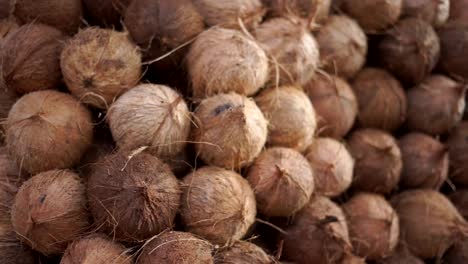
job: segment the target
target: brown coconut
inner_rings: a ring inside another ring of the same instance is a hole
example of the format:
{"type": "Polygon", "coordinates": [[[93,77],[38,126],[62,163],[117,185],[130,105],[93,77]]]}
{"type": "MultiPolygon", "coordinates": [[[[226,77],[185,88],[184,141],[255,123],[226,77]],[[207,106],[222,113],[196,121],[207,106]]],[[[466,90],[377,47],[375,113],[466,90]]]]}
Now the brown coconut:
{"type": "Polygon", "coordinates": [[[88,177],[88,187],[87,192],[90,205],[90,209],[95,221],[95,225],[104,232],[121,241],[136,242],[150,238],[166,229],[171,228],[180,204],[180,197],[181,193],[179,183],[168,166],[154,156],[144,153],[117,152],[103,157],[95,164],[91,173],[88,177]]]}
{"type": "Polygon", "coordinates": [[[264,85],[268,77],[268,59],[265,53],[257,43],[239,31],[231,29],[217,28],[212,28],[200,34],[191,46],[186,59],[189,77],[192,85],[192,93],[195,98],[200,99],[222,93],[234,92],[244,95],[253,95],[264,85]]]}
{"type": "Polygon", "coordinates": [[[196,124],[192,130],[192,139],[195,143],[195,149],[198,157],[208,164],[231,169],[238,169],[249,164],[259,155],[267,140],[267,121],[262,113],[254,101],[248,98],[234,93],[222,94],[205,99],[201,103],[195,111],[195,122],[196,124]]]}
{"type": "Polygon", "coordinates": [[[91,0],[83,0],[84,7],[94,23],[95,22],[101,25],[106,26],[120,26],[122,17],[126,9],[133,0],[103,0],[99,1],[91,0]]]}
{"type": "Polygon", "coordinates": [[[392,131],[396,130],[402,125],[406,118],[407,112],[407,100],[405,92],[399,81],[388,72],[382,69],[374,68],[366,68],[359,72],[353,81],[352,86],[359,103],[359,111],[358,118],[359,124],[363,127],[368,127],[392,131]]]}
{"type": "Polygon", "coordinates": [[[468,190],[466,189],[459,189],[447,196],[449,197],[449,198],[453,204],[458,210],[462,216],[466,219],[468,219],[468,190]]]}
{"type": "Polygon", "coordinates": [[[0,223],[10,223],[10,211],[14,201],[15,196],[26,177],[26,175],[22,175],[14,162],[12,162],[8,156],[7,149],[6,147],[0,147],[0,223]]]}
{"type": "Polygon", "coordinates": [[[423,20],[416,18],[408,18],[400,20],[392,29],[387,31],[385,36],[379,46],[379,55],[382,66],[387,69],[403,82],[410,84],[419,84],[435,67],[439,58],[441,49],[438,36],[430,24],[423,20]]]}
{"type": "Polygon", "coordinates": [[[0,1],[0,18],[2,19],[11,17],[14,10],[15,1],[7,0],[4,0],[0,1]]]}
{"type": "Polygon", "coordinates": [[[425,264],[425,262],[411,253],[409,251],[406,247],[400,245],[392,255],[386,258],[380,260],[375,263],[377,264],[425,264]]]}
{"type": "Polygon", "coordinates": [[[23,244],[19,241],[16,234],[11,225],[11,223],[7,222],[0,221],[0,258],[3,264],[36,264],[38,257],[33,252],[30,248],[23,244]]]}
{"type": "Polygon", "coordinates": [[[21,94],[39,90],[54,89],[60,84],[62,78],[59,59],[65,37],[60,31],[52,27],[40,24],[28,24],[22,26],[8,34],[2,41],[0,55],[0,59],[2,63],[0,67],[2,84],[0,89],[8,89],[21,94]]]}
{"type": "Polygon", "coordinates": [[[317,75],[315,78],[303,86],[304,90],[309,97],[317,114],[318,124],[318,133],[320,136],[327,137],[340,138],[344,136],[350,131],[353,126],[358,113],[358,102],[354,92],[348,83],[343,79],[334,75],[324,76],[326,75],[317,75]]]}
{"type": "Polygon", "coordinates": [[[361,129],[352,134],[348,141],[349,149],[351,154],[355,160],[353,187],[357,190],[367,192],[373,192],[385,194],[389,193],[396,188],[400,180],[403,165],[402,158],[402,154],[396,140],[389,134],[383,131],[374,129],[361,129]]]}
{"type": "Polygon", "coordinates": [[[468,22],[468,1],[464,0],[450,0],[450,8],[449,21],[453,21],[458,22],[465,24],[468,22]]]}
{"type": "Polygon", "coordinates": [[[341,264],[365,264],[367,263],[365,259],[363,258],[358,257],[351,254],[349,254],[345,257],[344,257],[340,263],[341,264]]]}
{"type": "Polygon", "coordinates": [[[400,185],[405,188],[422,188],[439,189],[445,182],[447,180],[449,167],[449,154],[446,146],[430,136],[420,133],[410,133],[399,139],[399,146],[401,150],[403,162],[403,167],[400,185]]]}
{"type": "Polygon", "coordinates": [[[0,144],[4,143],[5,132],[5,128],[3,122],[7,119],[9,112],[11,108],[17,100],[17,96],[14,92],[0,87],[0,144]]]}
{"type": "Polygon", "coordinates": [[[314,37],[310,34],[308,29],[303,20],[296,17],[290,16],[270,19],[258,26],[254,32],[255,37],[267,54],[270,61],[268,86],[274,86],[298,84],[301,85],[306,83],[314,77],[319,63],[319,50],[318,45],[314,37]]]}
{"type": "Polygon", "coordinates": [[[450,76],[454,77],[457,79],[464,79],[468,78],[468,72],[465,61],[463,58],[468,55],[468,23],[454,21],[449,23],[448,23],[439,29],[438,34],[440,39],[441,47],[440,68],[450,76]]]}
{"type": "Polygon", "coordinates": [[[400,193],[392,198],[392,205],[398,214],[400,221],[400,237],[401,243],[408,246],[409,250],[415,255],[423,259],[439,257],[449,248],[467,234],[467,223],[448,199],[440,193],[433,190],[411,190],[400,193]]]}
{"type": "Polygon", "coordinates": [[[323,22],[328,16],[330,12],[332,0],[263,0],[264,5],[269,9],[269,13],[274,16],[283,16],[294,15],[298,16],[302,18],[309,19],[313,16],[315,21],[319,23],[323,22]]]}
{"type": "Polygon", "coordinates": [[[324,70],[331,74],[335,74],[346,79],[351,78],[364,66],[366,59],[368,46],[367,45],[367,37],[355,20],[343,15],[332,15],[325,21],[323,25],[315,34],[318,43],[320,48],[320,60],[324,70]]]}
{"type": "Polygon", "coordinates": [[[51,255],[63,253],[66,248],[68,243],[84,234],[87,230],[89,226],[89,215],[87,209],[86,189],[79,176],[79,175],[67,170],[53,170],[38,174],[27,181],[22,185],[17,194],[15,200],[11,213],[13,227],[19,238],[34,249],[45,255],[51,255]]]}
{"type": "Polygon", "coordinates": [[[418,131],[434,135],[447,134],[462,120],[465,108],[465,102],[466,86],[442,75],[432,75],[427,78],[419,85],[409,90],[407,94],[408,100],[408,112],[407,119],[408,127],[414,131],[418,131]]]}
{"type": "MultiPolygon", "coordinates": [[[[8,34],[19,28],[19,25],[17,19],[13,17],[8,18],[0,19],[0,39],[1,39],[5,38],[8,34]]],[[[0,7],[1,9],[1,5],[0,3],[0,7]]]]}
{"type": "Polygon", "coordinates": [[[457,242],[453,247],[448,250],[443,259],[443,263],[448,264],[454,264],[467,263],[468,261],[468,239],[464,238],[463,240],[457,242]]]}
{"type": "Polygon", "coordinates": [[[402,11],[402,17],[413,17],[422,19],[432,24],[433,26],[438,27],[444,24],[448,20],[450,13],[451,4],[452,0],[420,0],[416,1],[412,0],[403,0],[402,11]]]}
{"type": "Polygon", "coordinates": [[[228,244],[236,240],[242,239],[255,220],[256,214],[255,196],[253,191],[246,180],[240,175],[234,172],[215,167],[203,167],[186,176],[183,181],[184,191],[182,197],[182,204],[180,209],[182,221],[186,231],[200,236],[210,241],[215,244],[223,245],[228,244]]]}
{"type": "Polygon", "coordinates": [[[307,204],[314,190],[314,173],[306,158],[296,151],[288,148],[275,147],[263,151],[257,158],[248,172],[247,178],[255,193],[258,211],[267,216],[278,217],[287,217],[292,215],[301,209],[307,204]]]}
{"type": "Polygon", "coordinates": [[[130,39],[128,33],[124,32],[118,32],[110,29],[88,28],[81,31],[72,38],[65,46],[61,56],[61,67],[65,82],[72,94],[83,102],[92,106],[100,108],[107,108],[116,98],[127,90],[134,87],[139,81],[142,74],[141,65],[141,55],[139,49],[130,39]]]}
{"type": "Polygon", "coordinates": [[[278,263],[274,258],[266,253],[263,249],[252,243],[245,241],[237,241],[232,245],[228,247],[222,248],[216,253],[215,258],[215,264],[249,264],[253,263],[258,264],[274,264],[278,263]]]}
{"type": "Polygon", "coordinates": [[[354,161],[351,155],[344,145],[335,139],[329,138],[317,138],[310,147],[306,150],[306,157],[311,165],[313,170],[316,188],[316,193],[329,197],[334,197],[338,196],[344,192],[350,187],[353,177],[354,161]]]}
{"type": "Polygon", "coordinates": [[[467,140],[468,132],[468,121],[464,121],[457,126],[451,133],[447,142],[447,145],[449,149],[450,161],[450,177],[452,181],[458,184],[464,185],[468,185],[468,138],[467,140]]]}
{"type": "Polygon", "coordinates": [[[315,111],[307,95],[302,91],[296,87],[290,86],[285,86],[278,88],[270,88],[265,90],[255,98],[257,104],[269,122],[268,144],[271,146],[278,146],[292,148],[300,152],[305,151],[308,146],[312,143],[317,126],[317,120],[315,111]]]}
{"type": "Polygon", "coordinates": [[[284,238],[283,253],[286,258],[292,260],[298,264],[321,264],[342,263],[344,259],[348,258],[348,255],[352,248],[349,238],[348,229],[344,213],[340,207],[326,197],[316,196],[295,216],[295,220],[293,225],[287,228],[284,238]]]}
{"type": "Polygon", "coordinates": [[[31,93],[24,96],[17,101],[10,111],[6,124],[6,142],[12,159],[23,169],[32,174],[53,169],[63,169],[71,167],[79,162],[83,154],[90,145],[92,141],[93,133],[93,127],[90,112],[70,95],[51,90],[44,90],[31,93]]]}

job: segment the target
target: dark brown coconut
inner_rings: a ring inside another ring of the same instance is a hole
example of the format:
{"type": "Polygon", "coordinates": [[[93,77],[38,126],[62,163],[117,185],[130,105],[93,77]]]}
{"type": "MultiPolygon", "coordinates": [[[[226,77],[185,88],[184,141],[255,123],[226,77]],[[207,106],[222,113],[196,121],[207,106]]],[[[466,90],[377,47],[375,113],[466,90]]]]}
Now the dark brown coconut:
{"type": "Polygon", "coordinates": [[[15,1],[7,0],[4,0],[0,1],[0,18],[2,19],[11,17],[14,9],[15,1]]]}
{"type": "Polygon", "coordinates": [[[445,71],[449,75],[458,79],[464,79],[468,78],[468,69],[466,66],[466,62],[463,58],[468,55],[468,23],[457,22],[456,21],[445,24],[438,32],[441,45],[441,52],[440,63],[441,69],[445,71]]]}
{"type": "Polygon", "coordinates": [[[315,34],[318,43],[320,48],[320,60],[324,70],[331,74],[335,74],[346,79],[351,78],[362,68],[366,60],[368,46],[367,45],[367,37],[355,20],[343,15],[332,15],[325,21],[323,25],[315,34]]]}
{"type": "Polygon", "coordinates": [[[63,76],[68,88],[74,96],[78,98],[83,102],[99,108],[107,108],[116,98],[127,90],[134,87],[140,79],[142,73],[141,66],[141,55],[139,49],[130,39],[127,32],[118,32],[110,29],[88,28],[81,31],[72,38],[65,46],[61,55],[61,65],[63,76]]]}
{"type": "Polygon", "coordinates": [[[83,154],[92,142],[93,132],[93,127],[90,112],[70,95],[51,90],[45,90],[31,93],[24,96],[17,101],[10,111],[6,124],[6,142],[12,159],[23,169],[32,174],[53,169],[63,169],[71,167],[79,162],[83,154]]]}
{"type": "Polygon", "coordinates": [[[95,225],[105,232],[118,240],[132,242],[136,242],[153,237],[164,230],[172,227],[174,219],[180,204],[180,197],[181,193],[178,181],[171,171],[169,167],[157,158],[145,153],[136,154],[125,152],[119,152],[101,158],[94,166],[92,171],[88,178],[88,197],[90,205],[90,209],[95,221],[95,225]]]}
{"type": "Polygon", "coordinates": [[[264,5],[269,9],[269,13],[274,16],[282,16],[295,15],[307,19],[311,18],[311,16],[315,16],[315,21],[320,23],[324,21],[328,16],[330,12],[332,0],[263,0],[264,5]]]}
{"type": "Polygon", "coordinates": [[[430,23],[436,27],[443,25],[448,19],[450,14],[451,0],[420,0],[416,1],[412,0],[403,0],[402,13],[402,17],[413,17],[422,19],[430,23]]]}
{"type": "Polygon", "coordinates": [[[427,135],[419,133],[411,133],[406,135],[399,140],[399,146],[401,150],[403,162],[403,167],[400,185],[405,188],[422,188],[439,189],[445,182],[447,180],[449,167],[449,155],[447,147],[435,139],[427,135]]]}
{"type": "Polygon", "coordinates": [[[10,223],[10,209],[13,204],[15,196],[18,191],[24,180],[26,175],[22,175],[18,169],[16,168],[16,164],[10,160],[7,153],[7,149],[4,147],[0,147],[0,223],[10,223]]]}
{"type": "Polygon", "coordinates": [[[213,245],[209,242],[199,238],[189,233],[173,231],[165,232],[149,240],[143,247],[142,253],[140,255],[137,260],[137,264],[150,264],[169,263],[192,264],[214,264],[214,259],[212,255],[213,245]]]}
{"type": "Polygon", "coordinates": [[[391,29],[386,32],[386,35],[379,45],[379,50],[381,65],[391,72],[403,82],[411,84],[419,84],[435,67],[439,58],[441,49],[438,36],[430,24],[423,20],[415,18],[407,18],[401,20],[391,29]]]}
{"type": "Polygon", "coordinates": [[[270,88],[265,90],[254,99],[265,116],[269,123],[268,145],[273,146],[278,146],[292,148],[300,152],[305,151],[308,146],[312,143],[317,126],[316,113],[307,95],[302,91],[296,87],[290,86],[286,86],[278,88],[270,88]]]}
{"type": "Polygon", "coordinates": [[[468,190],[466,189],[458,189],[458,190],[448,196],[451,201],[465,219],[468,219],[468,190]]]}
{"type": "Polygon", "coordinates": [[[468,261],[468,239],[464,238],[463,240],[457,242],[453,247],[448,250],[443,259],[443,263],[448,264],[454,264],[467,263],[468,261]]]}
{"type": "Polygon", "coordinates": [[[398,214],[400,221],[400,237],[401,243],[408,246],[409,250],[417,256],[423,259],[438,257],[442,256],[444,252],[462,237],[466,237],[467,223],[448,199],[440,193],[432,190],[413,190],[400,193],[392,198],[392,205],[398,214]]]}
{"type": "Polygon", "coordinates": [[[368,192],[373,192],[387,194],[397,187],[400,180],[403,165],[401,152],[395,139],[389,134],[383,131],[374,129],[361,129],[353,133],[348,141],[349,149],[351,154],[355,160],[353,186],[356,190],[368,192]]]}
{"type": "Polygon", "coordinates": [[[182,198],[181,215],[185,230],[192,233],[200,236],[216,244],[224,245],[242,238],[246,233],[255,220],[256,213],[255,196],[247,181],[238,174],[234,172],[215,167],[205,167],[195,171],[184,178],[183,182],[184,186],[184,192],[182,198]]]}
{"type": "Polygon", "coordinates": [[[398,129],[406,119],[407,111],[407,100],[405,92],[399,81],[386,71],[378,68],[365,68],[356,76],[352,83],[352,86],[359,103],[359,111],[358,118],[359,124],[363,127],[368,127],[381,129],[391,131],[398,129]]]}
{"type": "Polygon", "coordinates": [[[17,194],[15,200],[11,213],[13,226],[20,239],[37,251],[45,255],[59,254],[64,252],[68,243],[84,234],[87,230],[89,226],[89,215],[86,208],[87,204],[85,186],[78,175],[70,171],[64,170],[53,170],[38,174],[27,181],[22,185],[17,194]]]}
{"type": "Polygon", "coordinates": [[[409,90],[407,94],[408,100],[408,112],[407,119],[408,127],[413,131],[419,131],[433,135],[448,134],[462,119],[465,108],[465,102],[466,86],[442,75],[432,75],[427,78],[419,85],[409,90]]]}
{"type": "Polygon", "coordinates": [[[231,29],[213,28],[206,31],[199,35],[191,47],[186,57],[189,76],[192,86],[192,92],[194,97],[198,99],[202,99],[216,94],[234,92],[244,95],[253,95],[264,85],[268,77],[268,59],[265,53],[257,43],[239,31],[231,29]]]}
{"type": "Polygon", "coordinates": [[[342,264],[365,264],[367,263],[365,259],[349,254],[347,256],[343,258],[343,260],[339,263],[342,264]]]}
{"type": "Polygon", "coordinates": [[[195,143],[195,149],[197,154],[205,163],[212,165],[232,169],[238,169],[249,164],[259,155],[267,140],[267,121],[262,113],[254,101],[248,98],[234,93],[222,94],[203,100],[200,105],[195,111],[195,120],[196,124],[192,131],[192,139],[195,143]]]}
{"type": "Polygon", "coordinates": [[[329,197],[335,197],[346,191],[351,184],[353,177],[354,160],[344,145],[338,141],[330,138],[317,138],[307,150],[306,153],[306,157],[311,165],[313,170],[316,188],[316,193],[329,197]]]}
{"type": "Polygon", "coordinates": [[[122,18],[121,17],[125,12],[126,9],[133,0],[103,0],[99,1],[91,0],[83,0],[83,4],[87,12],[90,16],[94,22],[104,26],[120,26],[122,18]]]}
{"type": "Polygon", "coordinates": [[[8,34],[16,30],[19,26],[17,21],[16,18],[12,17],[8,18],[2,19],[0,21],[0,39],[1,39],[5,38],[8,34]]]}
{"type": "Polygon", "coordinates": [[[306,158],[296,151],[292,149],[284,148],[270,148],[261,153],[250,168],[248,173],[247,178],[255,193],[258,211],[267,216],[278,217],[287,217],[292,215],[301,209],[307,204],[314,190],[314,173],[306,158]]]}
{"type": "Polygon", "coordinates": [[[28,24],[22,26],[8,34],[2,41],[0,54],[1,66],[1,78],[2,84],[0,89],[8,89],[22,94],[39,90],[54,89],[60,84],[62,78],[59,59],[65,37],[59,30],[49,26],[38,24],[28,24]]]}
{"type": "Polygon", "coordinates": [[[7,118],[10,110],[12,106],[13,106],[17,99],[17,95],[13,92],[0,87],[0,144],[3,144],[5,139],[5,129],[4,124],[2,124],[7,118]]]}
{"type": "Polygon", "coordinates": [[[468,121],[464,121],[457,127],[453,130],[447,142],[449,148],[450,162],[450,177],[453,182],[464,185],[468,185],[468,121]]]}
{"type": "Polygon", "coordinates": [[[252,243],[245,241],[237,241],[232,245],[228,247],[222,248],[216,253],[215,258],[215,264],[249,264],[253,263],[258,264],[273,264],[278,263],[273,257],[268,255],[263,249],[252,243]]]}
{"type": "Polygon", "coordinates": [[[31,249],[26,246],[19,241],[16,234],[11,225],[11,223],[7,222],[0,221],[0,258],[3,264],[37,264],[37,258],[31,249]]]}
{"type": "Polygon", "coordinates": [[[376,262],[376,264],[425,264],[425,262],[417,257],[410,253],[408,249],[403,246],[400,245],[392,255],[376,262]]]}
{"type": "Polygon", "coordinates": [[[453,21],[463,23],[461,24],[466,24],[468,21],[468,1],[464,0],[450,0],[450,8],[449,21],[453,21]]]}
{"type": "Polygon", "coordinates": [[[358,113],[358,102],[354,92],[346,81],[339,77],[334,75],[327,76],[323,75],[317,75],[316,77],[305,85],[303,87],[310,99],[317,114],[318,124],[318,135],[326,137],[341,138],[347,134],[353,126],[358,113]]]}

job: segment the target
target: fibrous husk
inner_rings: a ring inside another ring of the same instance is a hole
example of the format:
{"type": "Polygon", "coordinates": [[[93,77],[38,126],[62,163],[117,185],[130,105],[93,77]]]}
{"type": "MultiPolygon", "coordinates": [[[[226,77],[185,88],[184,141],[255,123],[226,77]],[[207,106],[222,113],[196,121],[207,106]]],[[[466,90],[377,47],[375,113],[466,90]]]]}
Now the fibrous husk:
{"type": "Polygon", "coordinates": [[[457,127],[452,131],[447,142],[447,145],[449,149],[450,163],[450,177],[453,182],[464,185],[468,185],[468,142],[467,138],[468,134],[468,121],[464,121],[457,127]]]}
{"type": "Polygon", "coordinates": [[[10,223],[10,211],[14,201],[15,196],[27,175],[23,175],[16,166],[15,162],[12,162],[8,156],[7,149],[6,147],[0,147],[0,223],[10,223]]]}
{"type": "Polygon", "coordinates": [[[441,45],[440,68],[450,76],[454,77],[457,79],[466,79],[468,76],[468,71],[466,66],[466,62],[463,58],[468,55],[468,23],[454,21],[446,24],[438,30],[441,45]]]}
{"type": "Polygon", "coordinates": [[[122,17],[126,9],[133,0],[102,0],[98,1],[94,0],[83,0],[84,7],[94,22],[104,26],[114,27],[120,25],[122,17]]]}
{"type": "Polygon", "coordinates": [[[16,94],[14,92],[4,89],[0,87],[0,144],[3,144],[5,139],[5,129],[4,124],[2,124],[7,118],[10,110],[16,101],[18,99],[16,94]]]}
{"type": "Polygon", "coordinates": [[[365,259],[363,258],[358,257],[351,254],[349,254],[345,257],[344,257],[340,264],[365,264],[367,263],[365,259]]]}
{"type": "Polygon", "coordinates": [[[267,216],[278,217],[287,217],[292,215],[301,209],[307,204],[314,190],[314,173],[306,158],[296,151],[292,149],[276,147],[263,151],[257,158],[248,171],[247,178],[255,193],[258,211],[267,216]]]}
{"type": "Polygon", "coordinates": [[[69,168],[78,163],[84,153],[91,144],[93,135],[93,126],[90,112],[70,95],[51,90],[44,90],[31,93],[24,96],[15,103],[10,112],[6,124],[6,141],[11,157],[21,168],[32,174],[53,169],[62,169],[69,168]]]}
{"type": "MultiPolygon", "coordinates": [[[[0,40],[5,38],[8,34],[14,31],[18,28],[19,28],[19,25],[16,18],[12,17],[8,18],[0,19],[0,40]]],[[[1,4],[0,7],[1,9],[1,4]]]]}
{"type": "Polygon", "coordinates": [[[88,177],[88,194],[90,209],[95,221],[95,225],[104,232],[121,241],[136,242],[150,238],[166,229],[171,228],[180,204],[181,191],[178,181],[168,166],[154,156],[144,153],[117,152],[103,157],[94,165],[91,173],[88,177]]]}
{"type": "Polygon", "coordinates": [[[222,248],[216,253],[215,258],[215,264],[249,264],[253,263],[258,264],[277,264],[278,262],[271,256],[266,253],[263,249],[252,243],[245,241],[237,241],[232,245],[228,247],[222,248]]]}
{"type": "Polygon", "coordinates": [[[130,39],[128,33],[124,32],[119,32],[108,29],[93,28],[91,27],[81,31],[72,38],[65,46],[61,55],[61,67],[65,82],[72,94],[83,102],[99,108],[107,108],[119,95],[132,88],[137,84],[140,79],[142,73],[141,66],[141,55],[139,49],[130,39]]]}
{"type": "Polygon", "coordinates": [[[274,16],[285,17],[283,16],[295,15],[304,19],[308,19],[314,16],[314,20],[319,23],[323,22],[328,16],[330,12],[332,0],[263,0],[264,5],[268,8],[269,13],[274,16]]]}
{"type": "Polygon", "coordinates": [[[246,180],[240,175],[234,172],[215,167],[203,167],[186,176],[183,181],[184,192],[182,196],[181,217],[186,231],[200,236],[210,241],[215,244],[223,245],[228,244],[236,240],[242,239],[255,220],[256,213],[255,196],[253,191],[246,180]]]}
{"type": "Polygon", "coordinates": [[[0,221],[0,259],[2,262],[2,264],[37,264],[37,257],[30,248],[23,244],[19,241],[15,232],[9,221],[7,222],[0,221]]]}
{"type": "Polygon", "coordinates": [[[460,22],[458,23],[467,24],[468,22],[468,1],[464,0],[450,0],[450,4],[449,21],[460,22]]]}
{"type": "Polygon", "coordinates": [[[448,196],[451,201],[456,208],[457,208],[460,213],[467,221],[468,217],[468,190],[466,189],[458,189],[453,193],[449,195],[448,196]]]}
{"type": "Polygon", "coordinates": [[[377,262],[376,264],[425,264],[425,262],[411,253],[409,251],[405,246],[400,245],[392,255],[388,257],[378,261],[377,262]]]}
{"type": "Polygon", "coordinates": [[[456,243],[453,247],[448,250],[443,259],[443,263],[448,264],[454,264],[467,263],[468,261],[468,239],[464,238],[456,243]]]}
{"type": "Polygon", "coordinates": [[[430,23],[436,27],[443,25],[449,18],[451,5],[452,5],[452,0],[420,0],[416,1],[412,0],[403,0],[402,13],[402,17],[414,17],[422,19],[430,23]]]}

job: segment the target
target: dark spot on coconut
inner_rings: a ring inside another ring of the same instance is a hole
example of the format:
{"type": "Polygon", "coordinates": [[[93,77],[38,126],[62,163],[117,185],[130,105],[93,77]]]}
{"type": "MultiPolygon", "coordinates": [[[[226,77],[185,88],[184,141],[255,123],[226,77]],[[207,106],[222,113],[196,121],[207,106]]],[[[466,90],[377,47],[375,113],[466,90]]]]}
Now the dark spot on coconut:
{"type": "Polygon", "coordinates": [[[83,87],[85,88],[89,88],[93,87],[93,78],[91,77],[86,77],[88,78],[84,78],[83,81],[83,87]]]}
{"type": "Polygon", "coordinates": [[[41,197],[39,199],[40,204],[43,204],[47,196],[47,194],[45,194],[41,195],[41,197]]]}
{"type": "Polygon", "coordinates": [[[213,110],[215,116],[217,116],[222,113],[225,112],[225,111],[233,108],[233,105],[231,103],[227,103],[222,105],[221,105],[215,108],[214,111],[213,110]]]}

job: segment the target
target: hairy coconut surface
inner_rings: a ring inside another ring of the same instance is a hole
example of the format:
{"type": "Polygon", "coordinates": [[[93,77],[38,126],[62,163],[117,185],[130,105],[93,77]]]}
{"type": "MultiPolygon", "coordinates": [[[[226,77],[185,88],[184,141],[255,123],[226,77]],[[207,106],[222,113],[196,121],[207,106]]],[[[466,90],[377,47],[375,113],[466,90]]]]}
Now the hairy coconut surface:
{"type": "Polygon", "coordinates": [[[451,11],[452,0],[419,0],[415,1],[413,0],[402,0],[402,17],[414,17],[422,19],[430,23],[436,27],[443,25],[448,19],[451,11]]]}
{"type": "Polygon", "coordinates": [[[186,59],[189,77],[192,85],[192,92],[194,97],[198,99],[202,99],[216,94],[234,92],[245,95],[253,95],[264,85],[268,77],[268,59],[265,53],[259,45],[253,40],[239,31],[231,29],[217,28],[207,29],[201,34],[200,34],[191,46],[186,59]]]}
{"type": "Polygon", "coordinates": [[[315,15],[315,21],[320,23],[324,21],[328,16],[330,12],[332,0],[263,0],[264,5],[268,8],[269,13],[274,16],[278,16],[282,17],[290,15],[294,15],[308,19],[315,15]]]}
{"type": "MultiPolygon", "coordinates": [[[[0,88],[0,122],[4,122],[7,118],[10,110],[16,101],[18,99],[16,94],[12,91],[2,88],[0,88]]],[[[4,124],[0,123],[0,144],[4,144],[5,134],[5,129],[4,124]]]]}
{"type": "Polygon", "coordinates": [[[0,258],[3,264],[33,264],[37,263],[37,257],[30,248],[23,244],[19,241],[15,232],[9,221],[7,222],[0,221],[0,258]]]}
{"type": "Polygon", "coordinates": [[[61,67],[65,82],[72,94],[83,102],[92,106],[100,108],[106,108],[120,95],[137,84],[142,74],[141,65],[141,55],[139,49],[130,39],[128,33],[124,32],[118,32],[113,30],[91,27],[81,31],[70,40],[66,44],[61,55],[61,67]]]}
{"type": "Polygon", "coordinates": [[[468,239],[464,238],[463,240],[457,242],[453,247],[448,250],[443,259],[443,263],[450,264],[468,263],[468,239]]]}
{"type": "Polygon", "coordinates": [[[453,21],[463,23],[461,24],[466,24],[468,21],[468,1],[464,0],[450,0],[450,4],[449,21],[453,21]]]}
{"type": "Polygon", "coordinates": [[[351,254],[349,254],[345,256],[340,263],[343,264],[365,264],[367,263],[365,259],[363,258],[358,257],[351,254]]]}
{"type": "Polygon", "coordinates": [[[183,183],[184,191],[182,197],[182,204],[180,210],[183,223],[186,231],[200,236],[216,244],[223,245],[242,238],[246,233],[255,220],[256,213],[255,196],[253,191],[246,180],[240,175],[234,172],[215,167],[204,167],[195,171],[184,178],[183,183]]]}
{"type": "Polygon", "coordinates": [[[198,156],[205,162],[211,165],[232,169],[238,169],[249,164],[259,155],[267,140],[267,121],[261,111],[252,99],[234,93],[222,94],[205,99],[201,103],[194,113],[196,126],[192,129],[192,139],[195,143],[195,149],[198,156]]]}
{"type": "Polygon", "coordinates": [[[447,145],[449,149],[450,165],[450,176],[451,180],[457,183],[464,185],[468,185],[468,125],[468,121],[464,121],[457,127],[452,131],[447,142],[447,145]]]}
{"type": "Polygon", "coordinates": [[[6,147],[0,147],[0,223],[10,223],[10,211],[14,201],[15,196],[27,175],[22,175],[15,163],[11,161],[8,155],[6,147]]]}
{"type": "Polygon", "coordinates": [[[449,195],[448,196],[451,201],[456,208],[457,208],[460,213],[467,221],[468,217],[468,190],[466,189],[458,189],[453,193],[449,195]]]}
{"type": "MultiPolygon", "coordinates": [[[[10,33],[17,29],[19,26],[17,19],[13,17],[9,17],[9,18],[0,19],[0,39],[2,39],[4,38],[10,33]]],[[[0,7],[1,9],[1,5],[0,7]]]]}
{"type": "Polygon", "coordinates": [[[95,164],[91,173],[88,178],[88,185],[87,192],[90,205],[90,209],[95,221],[95,225],[105,232],[118,240],[130,242],[136,242],[153,237],[164,230],[172,227],[174,219],[180,204],[181,193],[179,183],[168,166],[154,156],[144,153],[137,154],[125,152],[118,152],[103,157],[95,164]]]}
{"type": "Polygon", "coordinates": [[[83,0],[84,7],[91,18],[94,22],[104,26],[110,26],[108,27],[116,26],[120,25],[122,20],[121,16],[124,14],[126,9],[133,0],[103,0],[99,1],[91,0],[83,0]]]}
{"type": "Polygon", "coordinates": [[[268,255],[263,249],[252,243],[245,241],[237,241],[232,245],[228,247],[222,248],[216,253],[215,258],[215,264],[248,264],[252,263],[259,264],[273,264],[278,263],[273,257],[268,255]]]}
{"type": "Polygon", "coordinates": [[[403,264],[401,263],[410,264],[425,264],[425,262],[419,258],[410,253],[408,249],[403,246],[398,246],[396,250],[392,255],[386,258],[377,261],[376,263],[379,264],[403,264]]]}

